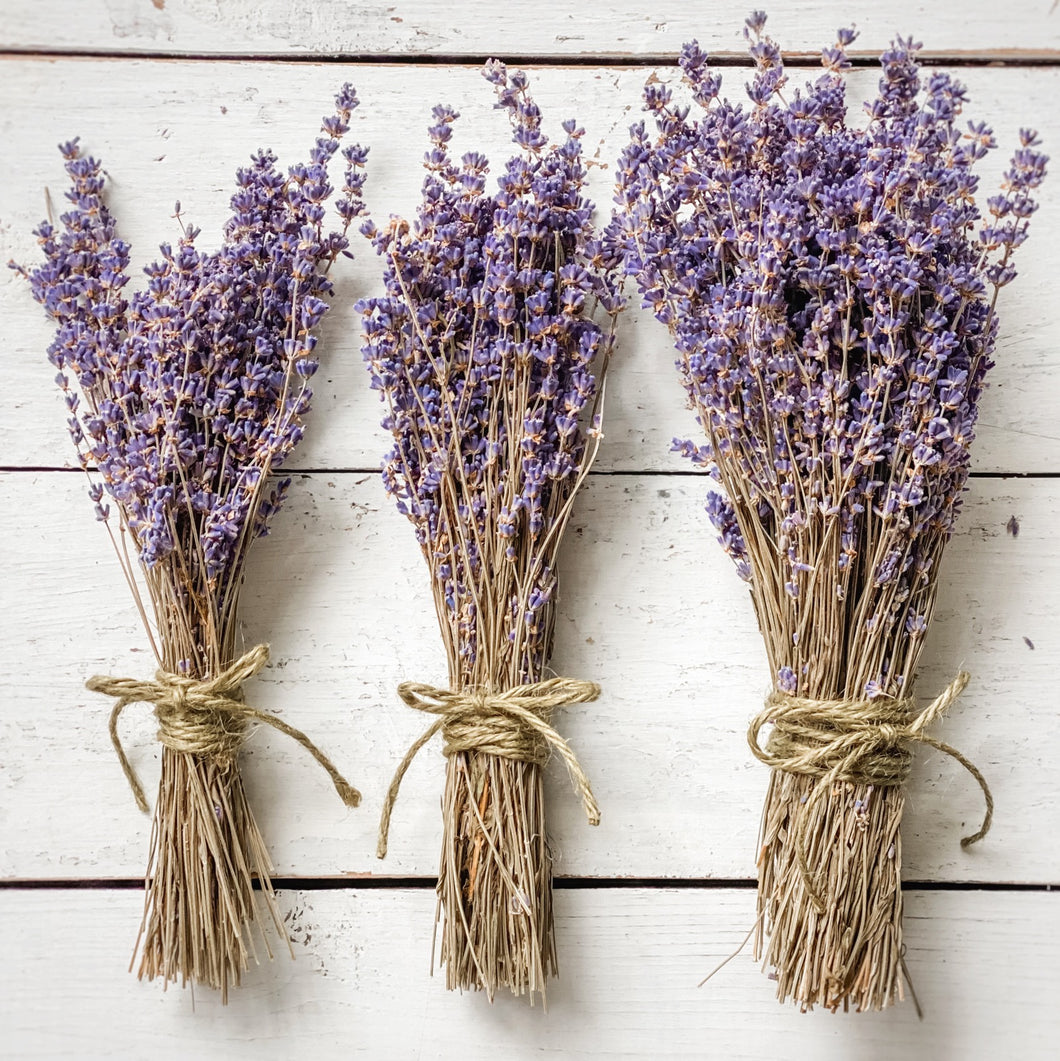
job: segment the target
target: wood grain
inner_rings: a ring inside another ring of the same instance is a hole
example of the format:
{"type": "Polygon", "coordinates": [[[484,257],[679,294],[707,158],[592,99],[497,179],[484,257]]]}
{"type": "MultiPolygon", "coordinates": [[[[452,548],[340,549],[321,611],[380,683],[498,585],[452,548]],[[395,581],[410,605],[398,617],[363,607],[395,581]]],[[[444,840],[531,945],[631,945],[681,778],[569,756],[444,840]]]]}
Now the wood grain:
{"type": "MultiPolygon", "coordinates": [[[[442,680],[444,664],[421,557],[373,472],[386,445],[359,356],[355,300],[376,291],[379,269],[366,244],[339,275],[336,305],[325,323],[314,413],[288,507],[254,557],[244,604],[245,642],[271,641],[275,662],[248,690],[252,702],[305,729],[366,794],[360,810],[346,810],[311,759],[272,731],[254,733],[243,756],[247,783],[280,875],[333,889],[281,892],[296,955],[258,967],[226,1011],[214,996],[142,985],[126,973],[143,895],[99,881],[142,874],[150,822],[137,812],[106,735],[107,702],[82,689],[88,673],[150,674],[145,637],[78,475],[40,469],[71,466],[64,411],[44,355],[51,330],[18,277],[1,269],[0,564],[0,880],[95,886],[0,889],[0,928],[9,946],[0,965],[0,1055],[31,1059],[210,1058],[702,1058],[848,1061],[1051,1060],[1060,1031],[1060,911],[1056,891],[1016,889],[1060,884],[1055,686],[1060,658],[1056,605],[1060,574],[1060,323],[1053,308],[1060,265],[1060,201],[1047,190],[1014,286],[1005,292],[997,367],[983,409],[972,489],[943,573],[944,588],[918,689],[931,696],[963,665],[974,682],[937,734],[969,755],[990,779],[999,809],[988,841],[964,854],[957,842],[981,813],[977,786],[943,755],[918,754],[906,820],[906,880],[932,882],[907,894],[908,961],[928,1017],[919,1024],[910,1005],[876,1016],[801,1015],[775,1004],[770,984],[744,954],[700,991],[694,985],[739,944],[753,917],[754,889],[688,884],[751,879],[765,772],[746,750],[745,727],[767,688],[765,662],[748,598],[706,526],[703,481],[669,451],[670,440],[696,431],[674,375],[666,331],[636,307],[623,320],[601,461],[580,503],[564,556],[555,669],[604,683],[604,697],[559,718],[594,783],[604,822],[590,830],[560,768],[550,767],[550,817],[557,873],[607,884],[557,892],[561,972],[546,1015],[513,1000],[449,995],[427,975],[435,896],[390,878],[435,873],[443,760],[436,747],[423,752],[401,790],[386,863],[373,858],[379,803],[393,768],[422,724],[394,695],[398,680],[442,680]],[[613,887],[632,877],[653,887],[613,887]]],[[[607,213],[615,160],[655,62],[668,79],[680,44],[693,36],[729,60],[742,53],[741,10],[721,3],[538,0],[535,4],[426,0],[6,0],[0,23],[0,260],[32,261],[47,188],[61,210],[63,176],[55,144],[79,134],[111,175],[111,200],[138,267],[175,234],[174,199],[216,246],[235,167],[265,143],[290,162],[302,158],[338,84],[351,79],[363,99],[352,134],[372,147],[367,201],[378,219],[415,209],[430,105],[446,100],[462,111],[455,146],[506,157],[508,131],[475,67],[489,53],[526,59],[550,131],[574,110],[587,130],[592,195],[607,213]],[[222,62],[222,55],[296,61],[222,62]]],[[[769,26],[793,56],[805,58],[851,20],[859,26],[858,58],[878,52],[897,30],[919,36],[928,56],[962,65],[975,116],[993,123],[1002,146],[984,169],[982,195],[991,194],[1020,125],[1037,125],[1054,155],[1060,142],[1060,11],[1052,0],[875,3],[792,0],[773,13],[769,26]]],[[[121,733],[150,790],[156,784],[158,749],[147,707],[127,711],[121,733]]],[[[877,74],[865,68],[851,76],[851,97],[871,95],[877,74]]],[[[728,69],[727,92],[739,95],[746,70],[728,69]]]]}
{"type": "Polygon", "coordinates": [[[482,996],[446,994],[442,978],[428,976],[434,893],[399,890],[281,892],[296,952],[252,970],[247,984],[223,1010],[214,996],[140,984],[125,971],[142,898],[138,892],[0,892],[0,923],[7,941],[6,963],[20,971],[0,997],[6,1040],[19,1044],[18,1058],[54,1061],[123,1057],[222,1059],[319,1058],[483,1059],[702,1058],[755,1061],[772,1056],[790,1061],[894,1061],[911,1058],[987,1061],[1006,1056],[1039,1061],[1054,1058],[1060,1015],[1055,1003],[1060,955],[1060,895],[987,893],[911,892],[907,899],[908,964],[926,1015],[921,1023],[909,1003],[882,1014],[807,1014],[776,1005],[771,985],[745,953],[699,990],[696,983],[738,945],[753,915],[753,892],[723,890],[560,890],[556,898],[561,974],[550,989],[548,1013],[503,996],[491,1008],[482,996]]]}
{"type": "MultiPolygon", "coordinates": [[[[444,56],[451,59],[489,54],[554,57],[605,57],[675,54],[683,42],[695,36],[714,52],[743,54],[742,21],[751,8],[712,0],[691,4],[677,0],[658,0],[647,6],[631,0],[597,0],[590,6],[571,5],[563,0],[539,0],[532,4],[500,4],[486,0],[395,0],[319,0],[309,5],[277,0],[117,0],[11,0],[0,25],[0,48],[129,53],[278,56],[444,56]]],[[[1016,0],[1006,6],[1003,19],[989,0],[924,5],[916,0],[893,0],[885,5],[853,0],[841,5],[814,0],[793,0],[771,6],[769,29],[793,53],[812,54],[833,41],[836,27],[854,24],[859,28],[858,52],[876,54],[899,32],[923,40],[929,53],[1024,60],[1060,56],[1060,23],[1050,0],[1016,0]]]]}
{"type": "MultiPolygon", "coordinates": [[[[596,476],[580,502],[563,556],[555,670],[604,683],[601,701],[562,712],[559,721],[591,779],[604,813],[600,828],[590,829],[559,765],[550,767],[550,814],[558,873],[587,876],[751,878],[765,771],[748,753],[744,731],[769,683],[747,593],[713,539],[703,511],[705,480],[659,476],[596,476]]],[[[395,811],[388,860],[373,857],[380,801],[396,763],[426,722],[400,704],[393,689],[400,680],[444,681],[444,661],[421,559],[409,525],[393,509],[376,476],[297,476],[288,507],[256,551],[244,595],[245,643],[272,642],[275,662],[248,690],[251,702],[306,730],[366,795],[361,809],[344,809],[320,770],[297,746],[263,728],[248,743],[243,772],[279,871],[283,875],[430,874],[436,872],[443,759],[436,746],[425,750],[409,772],[395,811]]],[[[0,694],[7,707],[0,717],[0,877],[135,877],[142,872],[149,821],[137,812],[106,735],[107,702],[81,687],[89,673],[150,674],[155,668],[105,534],[94,522],[81,477],[60,472],[0,475],[0,569],[12,573],[0,625],[0,694]]],[[[982,814],[978,787],[952,761],[936,753],[917,754],[906,828],[908,880],[1060,881],[1060,853],[1053,839],[1060,786],[1048,738],[1057,726],[1053,686],[1060,642],[1054,617],[1060,481],[976,480],[943,573],[944,587],[918,687],[932,697],[962,665],[974,674],[971,687],[937,733],[977,762],[993,786],[998,812],[989,840],[964,853],[957,841],[982,814]],[[1013,515],[1021,525],[1016,538],[1004,529],[1013,515]]],[[[127,710],[121,727],[135,766],[155,786],[158,751],[147,707],[127,710]]]]}
{"type": "MultiPolygon", "coordinates": [[[[223,222],[234,170],[261,144],[271,144],[286,161],[301,159],[337,86],[347,77],[356,82],[364,103],[355,115],[352,135],[371,146],[367,200],[376,218],[414,211],[422,175],[423,131],[432,102],[449,100],[462,112],[455,149],[482,148],[495,160],[507,156],[508,122],[491,108],[492,94],[475,69],[222,63],[7,60],[0,67],[0,260],[32,261],[38,252],[31,232],[44,214],[44,188],[61,210],[64,176],[55,144],[80,133],[87,149],[102,157],[112,180],[110,200],[137,265],[149,260],[159,242],[177,235],[172,203],[180,198],[186,218],[204,228],[203,246],[213,246],[223,222]]],[[[1004,292],[998,362],[983,408],[975,459],[978,470],[1009,473],[1048,472],[1060,468],[1060,439],[1055,410],[1060,404],[1060,317],[1051,312],[1056,275],[1060,275],[1060,197],[1047,195],[1019,261],[1021,278],[1004,292]]],[[[323,329],[324,368],[315,379],[316,409],[296,467],[377,469],[386,443],[378,426],[380,407],[362,369],[354,301],[378,290],[379,265],[366,242],[357,238],[358,260],[337,272],[339,295],[323,329]]],[[[669,452],[672,440],[697,431],[675,375],[667,332],[646,312],[635,309],[623,318],[600,468],[625,471],[688,470],[687,463],[669,452]]],[[[7,466],[60,466],[72,460],[61,399],[44,356],[52,330],[19,277],[0,269],[0,311],[6,343],[0,378],[8,404],[0,424],[0,463],[7,466]]],[[[574,109],[587,129],[588,154],[601,163],[592,170],[592,194],[609,210],[614,161],[639,110],[640,91],[650,69],[551,69],[538,70],[533,83],[551,132],[574,109]]],[[[995,124],[1001,146],[984,168],[983,193],[994,189],[1020,125],[1038,124],[1047,145],[1060,145],[1060,70],[982,70],[965,71],[976,114],[995,124]]],[[[852,79],[851,96],[871,94],[877,75],[861,70],[852,79]]],[[[732,69],[726,83],[740,92],[746,73],[732,69]]]]}

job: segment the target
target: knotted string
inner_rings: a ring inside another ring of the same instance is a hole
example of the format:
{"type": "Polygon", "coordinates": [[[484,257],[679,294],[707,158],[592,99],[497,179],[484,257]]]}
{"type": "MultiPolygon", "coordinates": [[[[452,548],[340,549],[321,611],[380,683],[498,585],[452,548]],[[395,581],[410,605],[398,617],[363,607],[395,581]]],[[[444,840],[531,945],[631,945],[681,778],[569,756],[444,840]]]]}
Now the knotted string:
{"type": "Polygon", "coordinates": [[[960,840],[964,849],[986,836],[992,821],[994,805],[991,790],[978,768],[956,749],[925,732],[964,691],[970,676],[962,671],[933,702],[916,715],[914,700],[892,698],[815,700],[779,691],[771,692],[762,711],[752,721],[747,736],[753,754],[764,763],[777,769],[818,779],[801,810],[801,819],[793,825],[795,854],[807,894],[820,913],[825,905],[809,864],[807,830],[813,808],[839,782],[887,787],[901,786],[909,777],[913,756],[908,744],[925,744],[953,758],[977,780],[984,794],[986,809],[980,830],[960,840]],[[765,750],[759,743],[760,730],[769,722],[774,726],[765,750]]]}
{"type": "Polygon", "coordinates": [[[440,731],[445,741],[443,752],[446,757],[471,750],[544,766],[553,750],[560,755],[581,798],[590,824],[596,826],[600,821],[600,812],[587,777],[570,746],[551,725],[552,712],[560,706],[595,701],[601,693],[600,686],[593,682],[558,677],[517,686],[500,693],[488,693],[478,690],[455,692],[425,684],[406,682],[398,686],[398,693],[406,706],[439,717],[411,746],[395,772],[384,802],[380,823],[377,857],[381,859],[386,855],[391,814],[404,776],[415,756],[440,731]]]}
{"type": "Polygon", "coordinates": [[[201,679],[159,670],[153,681],[95,675],[85,683],[89,690],[117,698],[108,723],[111,739],[139,808],[146,813],[148,805],[140,782],[128,759],[117,731],[118,718],[128,705],[139,702],[153,704],[159,724],[158,739],[165,746],[175,751],[223,760],[234,760],[245,738],[248,722],[262,722],[290,737],[307,750],[328,773],[340,797],[347,806],[355,807],[360,803],[361,794],[345,780],[331,761],[304,733],[275,716],[246,705],[243,701],[242,683],[264,668],[269,658],[268,646],[260,643],[211,678],[201,679]]]}

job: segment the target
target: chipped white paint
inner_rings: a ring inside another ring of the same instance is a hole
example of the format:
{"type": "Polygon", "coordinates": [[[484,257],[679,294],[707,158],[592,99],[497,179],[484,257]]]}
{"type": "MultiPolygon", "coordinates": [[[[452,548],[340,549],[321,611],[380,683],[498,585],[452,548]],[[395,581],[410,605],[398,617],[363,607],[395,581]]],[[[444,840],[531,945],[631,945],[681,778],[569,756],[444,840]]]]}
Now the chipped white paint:
{"type": "MultiPolygon", "coordinates": [[[[8,0],[0,28],[0,48],[128,53],[282,56],[346,55],[467,56],[502,53],[524,56],[624,56],[676,54],[683,42],[695,36],[715,53],[743,53],[742,21],[752,7],[715,0],[656,0],[648,5],[634,0],[593,0],[592,4],[572,5],[564,0],[537,0],[533,3],[499,3],[494,0],[318,0],[312,4],[293,4],[286,0],[77,0],[8,0]]],[[[929,52],[1017,58],[1060,54],[1060,19],[1051,0],[1012,0],[999,19],[997,5],[988,0],[924,4],[918,0],[891,0],[885,6],[868,0],[850,0],[842,4],[820,0],[790,0],[769,5],[771,32],[792,52],[814,53],[834,40],[836,28],[853,24],[860,30],[857,50],[876,54],[898,33],[917,36],[929,52]]]]}
{"type": "Polygon", "coordinates": [[[281,892],[294,942],[295,961],[284,953],[252,973],[225,1010],[209,995],[140,984],[124,971],[141,898],[136,892],[0,892],[0,923],[7,946],[4,966],[21,970],[0,996],[5,1038],[25,1061],[87,1061],[98,1058],[223,1061],[302,1057],[331,1061],[350,1058],[482,1061],[550,1058],[560,1061],[723,1058],[727,1061],[896,1061],[902,1059],[1052,1061],[1060,1029],[1055,970],[1060,957],[1060,903],[1053,895],[974,893],[908,893],[907,904],[908,963],[926,1018],[920,1023],[911,1004],[883,1014],[806,1014],[776,1005],[769,982],[744,953],[698,990],[699,980],[737,947],[753,916],[752,890],[560,890],[555,899],[561,975],[552,985],[547,1014],[507,996],[490,1007],[482,996],[446,994],[442,977],[427,975],[434,896],[427,890],[281,892]]]}
{"type": "MultiPolygon", "coordinates": [[[[906,877],[943,888],[908,895],[910,965],[929,1017],[921,1026],[908,1006],[878,1017],[803,1017],[775,1006],[768,982],[742,957],[701,992],[693,985],[739,942],[752,915],[751,889],[560,890],[557,901],[562,972],[547,1016],[511,1001],[449,996],[427,973],[433,894],[388,887],[284,894],[297,956],[257,970],[226,1012],[212,998],[138,984],[125,971],[141,900],[136,891],[0,890],[0,928],[10,946],[0,969],[0,1016],[13,1056],[30,1058],[179,1057],[512,1057],[937,1058],[1052,1057],[1059,1032],[1060,903],[1055,893],[952,891],[947,882],[1055,884],[1060,878],[1055,757],[1060,484],[1055,478],[975,479],[951,550],[919,690],[929,696],[963,665],[974,682],[939,734],[982,766],[998,800],[994,831],[983,845],[962,854],[957,840],[980,813],[977,786],[946,757],[919,754],[906,821],[906,877]]],[[[651,68],[552,67],[550,57],[672,54],[693,33],[714,50],[739,51],[738,18],[730,4],[606,0],[581,8],[551,0],[533,4],[247,0],[11,0],[0,19],[0,48],[117,52],[119,60],[0,58],[0,259],[31,260],[46,186],[61,205],[62,173],[54,144],[79,133],[112,175],[111,202],[141,264],[173,233],[172,201],[216,239],[235,167],[262,143],[299,159],[339,82],[353,80],[363,97],[353,135],[372,146],[367,200],[378,218],[415,207],[429,105],[443,99],[463,112],[456,143],[503,157],[508,129],[474,67],[142,60],[136,53],[423,56],[510,53],[541,57],[534,88],[552,130],[574,108],[587,130],[593,197],[607,209],[615,159],[651,68]]],[[[748,598],[706,527],[703,482],[667,451],[671,437],[693,432],[670,363],[668,336],[646,313],[631,310],[623,321],[600,471],[584,492],[564,554],[555,669],[604,683],[601,701],[564,712],[559,722],[589,772],[605,814],[590,830],[559,768],[550,769],[550,817],[558,874],[592,878],[750,878],[766,771],[750,758],[743,733],[768,680],[748,598]]],[[[360,361],[353,301],[374,289],[378,265],[366,245],[338,277],[339,303],[326,321],[315,411],[289,505],[256,553],[244,599],[245,640],[272,642],[274,665],[247,690],[255,703],[306,729],[366,794],[360,810],[345,810],[312,760],[272,731],[254,734],[244,755],[246,783],[281,876],[432,875],[437,863],[442,760],[436,748],[423,752],[401,789],[386,863],[373,858],[377,811],[391,771],[424,720],[401,707],[392,690],[400,679],[441,680],[444,666],[420,556],[371,469],[386,446],[360,361]]],[[[43,355],[50,329],[20,280],[5,271],[0,280],[5,345],[0,367],[0,568],[6,575],[0,621],[0,879],[78,881],[141,874],[149,822],[137,813],[106,736],[107,703],[81,688],[89,672],[149,673],[153,665],[117,566],[76,475],[32,469],[70,465],[63,410],[43,355]]],[[[1005,305],[995,382],[984,406],[976,463],[979,472],[1054,473],[1060,468],[1060,325],[1052,308],[1060,261],[1060,198],[1048,194],[1005,305]]],[[[808,51],[853,18],[870,50],[896,30],[913,30],[936,55],[1060,57],[1060,16],[1051,0],[1018,0],[998,20],[988,3],[871,5],[795,0],[770,23],[790,48],[808,51]]],[[[966,69],[975,114],[995,124],[1003,147],[1028,123],[1060,154],[1060,69],[966,69]]],[[[147,708],[127,711],[121,727],[134,764],[153,787],[158,755],[147,708]]],[[[855,73],[852,94],[871,93],[874,74],[855,73]]],[[[989,190],[1005,162],[1000,150],[983,178],[989,190]]]]}

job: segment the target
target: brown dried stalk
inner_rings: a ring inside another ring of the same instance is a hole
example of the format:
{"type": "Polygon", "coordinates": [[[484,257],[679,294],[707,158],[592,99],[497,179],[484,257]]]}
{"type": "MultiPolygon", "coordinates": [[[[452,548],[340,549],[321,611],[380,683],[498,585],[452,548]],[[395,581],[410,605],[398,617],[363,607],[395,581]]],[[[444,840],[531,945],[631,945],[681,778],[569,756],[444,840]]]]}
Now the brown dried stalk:
{"type": "MultiPolygon", "coordinates": [[[[384,857],[390,813],[402,777],[411,759],[439,728],[447,738],[448,765],[443,806],[443,841],[438,882],[438,923],[441,927],[440,961],[446,966],[448,988],[484,990],[491,1000],[499,988],[544,999],[546,979],[557,972],[551,889],[551,859],[547,845],[541,768],[551,747],[560,748],[580,792],[592,825],[599,820],[588,784],[569,748],[553,730],[547,738],[516,728],[495,742],[491,733],[484,746],[512,745],[509,755],[456,744],[444,711],[431,711],[443,717],[412,747],[397,772],[386,801],[381,824],[379,854],[384,857]]],[[[597,385],[586,444],[576,474],[553,485],[546,501],[542,532],[530,533],[523,525],[514,536],[498,531],[502,510],[512,509],[521,489],[521,462],[517,450],[483,467],[481,482],[468,483],[459,452],[461,437],[424,417],[423,428],[432,447],[447,454],[438,488],[439,525],[447,530],[440,541],[425,540],[422,550],[432,570],[443,556],[453,568],[475,572],[457,610],[447,601],[445,580],[432,580],[434,601],[448,660],[449,683],[457,712],[466,711],[476,696],[487,700],[542,682],[553,639],[554,597],[539,607],[531,624],[525,603],[536,586],[553,590],[557,580],[557,554],[577,493],[589,473],[602,439],[599,427],[614,326],[612,314],[595,370],[597,385]],[[465,517],[475,495],[486,499],[481,529],[465,517]],[[471,659],[463,649],[472,602],[477,650],[471,659]],[[473,568],[465,562],[472,541],[481,561],[473,568]]],[[[530,361],[522,359],[498,402],[511,451],[528,415],[530,361]]],[[[600,689],[591,683],[562,680],[563,685],[582,689],[527,709],[546,725],[558,703],[594,700],[600,689]]],[[[454,374],[467,364],[461,349],[443,350],[454,374]]],[[[463,716],[456,724],[493,726],[497,719],[487,711],[476,719],[463,716]]],[[[410,444],[421,448],[419,466],[429,466],[424,440],[412,434],[410,444]]],[[[430,711],[406,692],[408,684],[400,690],[408,705],[430,711]]],[[[435,700],[447,694],[429,687],[416,687],[435,700]]]]}
{"type": "Polygon", "coordinates": [[[139,979],[195,983],[217,989],[226,1004],[229,986],[237,987],[250,960],[258,961],[254,938],[259,932],[268,958],[273,956],[268,937],[270,921],[278,936],[286,939],[271,882],[272,864],[248,804],[237,764],[163,748],[161,776],[151,839],[151,852],[146,874],[144,912],[136,947],[140,952],[139,979]],[[257,917],[256,880],[268,917],[257,917]]]}
{"type": "MultiPolygon", "coordinates": [[[[243,704],[241,682],[267,662],[268,649],[261,645],[235,660],[236,615],[252,518],[243,530],[241,550],[230,580],[218,594],[214,582],[197,583],[189,576],[183,553],[175,552],[156,565],[139,569],[154,614],[157,639],[153,636],[133,564],[124,548],[117,549],[161,668],[154,682],[98,677],[87,682],[89,688],[118,698],[111,719],[111,735],[139,806],[147,810],[145,797],[117,736],[116,721],[126,705],[139,701],[154,702],[160,726],[158,736],[163,745],[161,774],[146,875],[144,912],[130,969],[140,950],[139,978],[202,984],[219,990],[226,1003],[230,986],[238,986],[250,959],[258,960],[253,938],[258,930],[270,960],[269,923],[286,940],[271,883],[272,865],[247,801],[237,759],[250,721],[266,722],[304,746],[328,772],[343,801],[355,807],[361,798],[309,738],[280,719],[243,704]],[[255,881],[270,917],[260,921],[256,914],[255,881]]],[[[129,533],[122,519],[121,543],[129,533]]]]}
{"type": "MultiPolygon", "coordinates": [[[[792,999],[806,1010],[818,1005],[831,1009],[879,1010],[904,998],[900,827],[905,801],[901,786],[887,787],[838,780],[820,798],[813,798],[822,779],[773,769],[764,809],[759,853],[758,912],[753,952],[775,973],[778,1000],[792,999]],[[820,900],[811,893],[798,856],[798,836],[806,845],[805,853],[820,900]]],[[[901,599],[893,585],[875,585],[869,575],[894,540],[894,530],[871,511],[864,516],[862,552],[845,571],[838,566],[839,521],[814,516],[800,530],[802,554],[817,558],[814,568],[806,574],[799,605],[786,596],[775,578],[760,575],[775,570],[773,550],[760,523],[748,514],[749,503],[736,476],[725,476],[725,485],[736,500],[753,570],[761,574],[750,583],[774,678],[785,664],[801,677],[800,696],[816,700],[860,700],[870,679],[886,672],[885,660],[898,661],[885,695],[893,698],[910,695],[924,640],[906,632],[905,615],[922,614],[929,625],[937,594],[939,565],[949,534],[941,529],[923,539],[931,557],[931,576],[901,599]],[[893,615],[898,620],[875,628],[863,621],[866,614],[893,615]]],[[[980,774],[959,757],[976,775],[991,800],[980,774]]]]}
{"type": "Polygon", "coordinates": [[[902,789],[839,783],[828,797],[815,801],[806,823],[797,822],[817,780],[774,769],[766,798],[759,858],[758,917],[753,953],[776,972],[778,1000],[793,999],[807,1009],[816,1004],[832,1009],[880,1010],[904,997],[902,957],[901,820],[905,802],[902,789]],[[818,885],[826,896],[825,911],[821,914],[806,890],[791,838],[796,826],[812,839],[808,854],[818,885]]]}
{"type": "MultiPolygon", "coordinates": [[[[545,996],[546,978],[558,973],[553,922],[551,857],[546,838],[543,786],[540,764],[472,750],[449,756],[443,805],[443,842],[438,879],[439,919],[442,925],[441,962],[446,965],[447,988],[483,989],[491,1000],[500,986],[516,995],[545,996]]],[[[551,655],[555,614],[551,600],[542,610],[538,628],[533,634],[520,622],[514,639],[508,638],[508,612],[513,594],[524,600],[543,569],[555,573],[558,549],[577,493],[592,467],[602,435],[595,429],[575,480],[552,494],[543,536],[517,535],[514,561],[502,555],[512,539],[486,534],[479,544],[485,559],[478,589],[481,624],[480,651],[470,669],[460,651],[460,635],[440,581],[434,580],[435,605],[447,648],[451,689],[494,693],[542,680],[541,662],[551,655]],[[536,641],[541,651],[529,649],[536,641]]],[[[591,416],[594,425],[602,413],[609,345],[597,370],[598,389],[591,416]]],[[[442,494],[449,527],[461,528],[457,508],[458,483],[442,494]]],[[[516,402],[509,429],[513,436],[524,415],[516,402]]],[[[454,551],[467,547],[457,540],[454,551]]],[[[504,485],[513,490],[513,476],[504,485]]]]}
{"type": "MultiPolygon", "coordinates": [[[[196,983],[219,990],[226,1003],[229,988],[238,986],[250,960],[258,960],[253,938],[257,928],[269,958],[273,957],[267,934],[270,922],[280,937],[286,939],[271,883],[272,863],[247,801],[235,752],[218,757],[192,754],[163,747],[161,772],[145,880],[144,912],[136,947],[141,950],[139,978],[196,983]],[[269,918],[262,920],[256,916],[255,879],[269,918]]],[[[218,600],[201,586],[187,583],[187,571],[178,552],[153,569],[141,569],[153,607],[163,670],[177,673],[183,660],[192,662],[192,673],[205,677],[223,670],[236,657],[236,617],[246,555],[245,549],[224,597],[218,600]],[[193,602],[204,599],[215,606],[199,615],[193,602]]],[[[126,571],[139,603],[131,562],[126,571]]]]}
{"type": "Polygon", "coordinates": [[[514,761],[486,753],[468,752],[449,757],[443,805],[444,832],[438,882],[439,914],[443,911],[440,960],[445,964],[447,989],[484,989],[491,1000],[497,986],[506,986],[515,994],[545,995],[545,980],[558,972],[553,925],[551,857],[545,837],[545,811],[541,768],[537,764],[514,761]]]}

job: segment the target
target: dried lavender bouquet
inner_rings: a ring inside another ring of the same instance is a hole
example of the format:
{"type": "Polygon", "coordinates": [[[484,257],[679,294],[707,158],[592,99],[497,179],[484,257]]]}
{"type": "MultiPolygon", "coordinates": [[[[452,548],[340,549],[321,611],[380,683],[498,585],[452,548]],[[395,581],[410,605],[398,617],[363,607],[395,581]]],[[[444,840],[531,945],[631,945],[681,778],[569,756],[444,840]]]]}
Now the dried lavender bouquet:
{"type": "Polygon", "coordinates": [[[644,102],[659,126],[656,139],[636,124],[620,162],[616,213],[611,229],[643,296],[676,340],[678,370],[708,442],[676,444],[721,484],[708,509],[721,543],[749,584],[775,687],[749,734],[754,753],[773,768],[760,839],[757,952],[775,972],[778,996],[808,1007],[879,1009],[902,997],[901,820],[912,746],[923,742],[957,757],[983,785],[988,815],[967,846],[985,834],[990,818],[990,793],[974,766],[924,731],[964,688],[963,673],[925,711],[915,710],[913,683],[938,591],[940,562],[960,509],[981,395],[996,341],[998,291],[1015,277],[1011,254],[1024,240],[1046,164],[1026,130],[998,195],[989,199],[985,219],[975,205],[976,165],[995,144],[989,128],[960,121],[966,90],[943,71],[921,78],[912,41],[898,40],[881,58],[882,76],[864,128],[848,127],[844,89],[848,29],[823,54],[824,74],[803,90],[784,94],[785,74],[777,44],[763,36],[764,14],[754,13],[745,30],[756,67],[747,107],[719,100],[720,80],[694,41],[682,51],[681,68],[701,113],[695,121],[659,82],[647,85],[644,102]],[[764,749],[758,733],[769,722],[774,728],[764,749]]]}
{"type": "Polygon", "coordinates": [[[391,808],[402,776],[414,754],[440,730],[448,762],[443,807],[444,835],[437,889],[443,924],[440,956],[450,987],[541,994],[556,962],[541,769],[553,750],[565,760],[593,825],[600,819],[594,798],[571,749],[550,724],[555,707],[597,698],[595,683],[545,676],[552,645],[558,552],[576,495],[599,448],[603,388],[618,307],[614,262],[605,260],[592,234],[592,204],[585,199],[580,129],[566,121],[566,140],[549,144],[523,74],[491,61],[483,71],[511,119],[519,152],[507,162],[496,193],[486,192],[488,159],[468,152],[457,165],[448,150],[456,113],[445,105],[434,108],[422,201],[414,223],[395,218],[383,229],[365,226],[384,262],[385,296],[363,302],[366,363],[387,410],[384,424],[395,440],[382,472],[386,488],[413,525],[427,564],[448,661],[448,688],[405,683],[398,692],[408,706],[439,716],[399,767],[385,805],[378,852],[383,858],[391,808]]]}
{"type": "Polygon", "coordinates": [[[179,244],[161,246],[161,260],[146,268],[147,285],[127,298],[129,251],[104,200],[105,181],[99,160],[82,156],[76,140],[61,147],[71,184],[59,229],[44,222],[37,231],[45,262],[22,272],[58,329],[49,353],[70,414],[68,423],[99,519],[107,528],[159,665],[154,681],[94,677],[88,687],[118,698],[109,724],[112,738],[141,810],[148,803],[118,739],[117,722],[123,707],[138,701],[154,703],[163,750],[140,937],[140,978],[188,981],[217,988],[225,999],[253,955],[255,927],[270,954],[266,923],[256,918],[253,886],[256,878],[277,933],[284,935],[270,880],[271,862],[244,793],[237,756],[252,723],[267,723],[299,741],[326,767],[345,803],[356,806],[360,797],[302,732],[244,703],[241,685],[269,660],[266,645],[241,654],[237,646],[239,600],[251,543],[266,533],[290,483],[272,477],[301,439],[316,362],[314,329],[327,309],[328,267],[347,246],[346,229],[361,210],[364,149],[345,147],[345,184],[337,199],[341,229],[329,232],[325,206],[333,191],[327,173],[358,100],[346,84],[306,163],[279,172],[274,154],[261,150],[238,175],[221,249],[209,253],[196,248],[197,229],[183,226],[179,244]]]}

